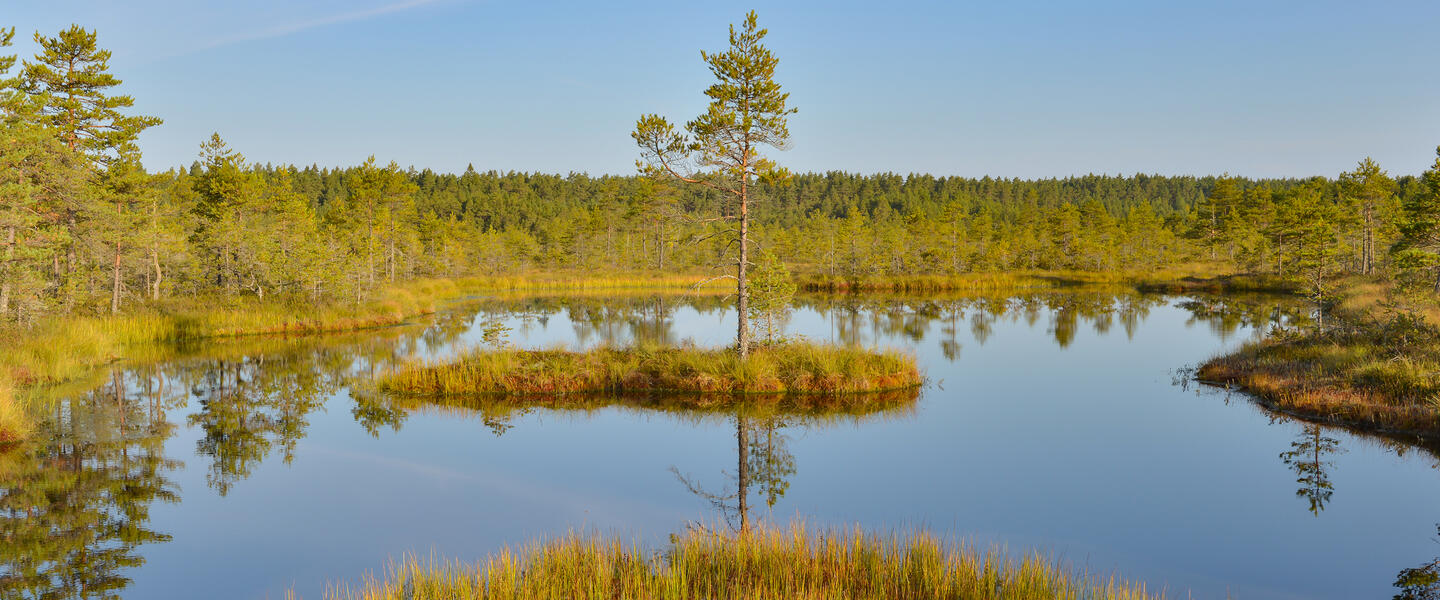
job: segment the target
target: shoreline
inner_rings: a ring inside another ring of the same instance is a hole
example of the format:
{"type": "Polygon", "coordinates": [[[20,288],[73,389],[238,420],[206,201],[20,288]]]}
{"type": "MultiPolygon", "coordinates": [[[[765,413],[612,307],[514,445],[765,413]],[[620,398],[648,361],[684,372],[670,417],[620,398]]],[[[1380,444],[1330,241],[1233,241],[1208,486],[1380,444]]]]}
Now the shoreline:
{"type": "MultiPolygon", "coordinates": [[[[98,367],[134,358],[135,348],[225,338],[272,335],[295,336],[336,334],[403,325],[407,320],[441,311],[444,305],[483,293],[579,293],[676,291],[718,293],[727,284],[701,275],[620,275],[604,276],[559,272],[522,275],[416,280],[382,289],[362,305],[346,307],[324,307],[292,302],[282,298],[260,301],[252,298],[182,299],[137,304],[130,313],[113,316],[77,316],[52,318],[30,329],[16,330],[23,342],[0,350],[0,387],[10,388],[9,398],[0,397],[0,411],[10,416],[0,419],[0,438],[23,439],[25,427],[12,425],[23,420],[26,391],[81,381],[98,367]]],[[[813,274],[796,277],[806,291],[862,295],[889,292],[957,292],[997,293],[1087,287],[1121,286],[1145,293],[1183,293],[1187,291],[1224,291],[1238,279],[1234,276],[1202,277],[1194,275],[1056,271],[1004,272],[908,278],[877,278],[861,285],[818,286],[813,282],[824,279],[813,274]],[[1164,282],[1190,282],[1179,288],[1164,282]]]]}

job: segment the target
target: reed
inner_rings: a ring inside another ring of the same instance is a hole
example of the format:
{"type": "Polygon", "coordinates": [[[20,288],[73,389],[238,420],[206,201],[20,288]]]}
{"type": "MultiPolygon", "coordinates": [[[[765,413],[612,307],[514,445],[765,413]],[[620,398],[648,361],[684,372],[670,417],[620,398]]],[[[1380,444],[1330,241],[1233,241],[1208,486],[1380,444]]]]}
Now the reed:
{"type": "Polygon", "coordinates": [[[759,347],[743,362],[733,350],[665,347],[599,348],[586,351],[504,349],[489,351],[474,351],[443,363],[414,363],[379,375],[376,384],[380,391],[439,396],[481,394],[497,394],[518,396],[575,393],[614,393],[693,392],[724,395],[773,394],[818,394],[836,397],[849,394],[886,391],[918,386],[922,380],[913,357],[899,352],[803,343],[793,343],[759,347]]]}
{"type": "Polygon", "coordinates": [[[597,536],[572,535],[516,549],[506,548],[475,565],[410,556],[391,564],[381,580],[367,575],[358,586],[330,586],[324,597],[331,600],[510,599],[570,598],[697,599],[707,598],[845,599],[1070,600],[1136,600],[1162,597],[1148,593],[1143,584],[1132,584],[1114,576],[1096,576],[1072,571],[1055,561],[1033,553],[1016,559],[999,550],[982,551],[968,544],[950,544],[924,533],[909,535],[873,535],[859,530],[814,532],[797,525],[789,528],[760,527],[737,535],[694,529],[672,537],[669,548],[659,553],[646,553],[639,546],[597,536]]]}

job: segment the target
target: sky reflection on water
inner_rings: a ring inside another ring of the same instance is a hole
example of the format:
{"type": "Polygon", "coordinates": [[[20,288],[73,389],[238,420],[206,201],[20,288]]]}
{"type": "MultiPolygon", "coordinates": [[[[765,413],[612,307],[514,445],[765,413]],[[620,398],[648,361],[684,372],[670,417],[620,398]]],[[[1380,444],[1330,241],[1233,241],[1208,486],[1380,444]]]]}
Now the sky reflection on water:
{"type": "Polygon", "coordinates": [[[944,536],[1046,551],[1090,572],[1117,573],[1196,597],[1281,598],[1387,597],[1397,571],[1432,560],[1440,476],[1431,450],[1275,417],[1234,393],[1177,383],[1177,370],[1241,342],[1278,319],[1304,319],[1304,308],[1266,297],[1188,298],[1081,292],[994,299],[800,298],[786,333],[823,341],[910,349],[930,381],[920,393],[871,414],[832,416],[656,410],[652,400],[576,399],[565,410],[509,408],[490,401],[432,403],[381,397],[350,387],[371,372],[409,357],[439,357],[479,343],[483,324],[497,318],[510,327],[509,341],[527,347],[644,343],[722,345],[733,336],[733,315],[719,296],[482,300],[414,326],[322,338],[228,340],[175,351],[172,360],[101,374],[90,391],[59,394],[43,442],[0,457],[0,597],[27,597],[45,589],[63,597],[99,597],[102,590],[136,598],[279,597],[288,587],[315,598],[326,582],[353,580],[407,551],[473,560],[500,547],[579,529],[610,532],[654,545],[687,526],[737,527],[742,486],[749,519],[890,530],[924,527],[944,536]]]}

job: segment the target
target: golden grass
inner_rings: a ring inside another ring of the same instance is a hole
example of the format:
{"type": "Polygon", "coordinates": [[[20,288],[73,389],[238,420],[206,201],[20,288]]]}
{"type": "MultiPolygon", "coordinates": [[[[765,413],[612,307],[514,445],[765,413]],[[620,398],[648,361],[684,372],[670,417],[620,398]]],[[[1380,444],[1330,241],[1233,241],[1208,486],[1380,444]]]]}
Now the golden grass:
{"type": "Polygon", "coordinates": [[[1194,263],[1153,270],[1082,271],[1078,270],[1033,270],[967,273],[955,275],[939,275],[931,274],[848,277],[829,276],[813,272],[800,275],[797,280],[799,289],[810,291],[841,292],[920,292],[953,291],[997,293],[1079,286],[1118,285],[1142,290],[1177,293],[1201,291],[1216,292],[1238,291],[1291,292],[1296,288],[1290,280],[1265,274],[1234,274],[1231,269],[1217,263],[1194,263]]]}
{"type": "Polygon", "coordinates": [[[1284,412],[1314,420],[1383,432],[1431,436],[1440,434],[1440,362],[1427,350],[1403,351],[1374,330],[1357,330],[1325,335],[1312,334],[1293,338],[1252,342],[1233,353],[1211,359],[1197,370],[1196,376],[1203,381],[1237,385],[1261,398],[1265,404],[1284,412]]]}
{"type": "Polygon", "coordinates": [[[428,395],[606,393],[694,392],[710,394],[815,394],[838,395],[918,387],[922,380],[913,357],[897,352],[801,343],[759,347],[743,362],[733,350],[661,347],[601,348],[580,352],[557,350],[515,350],[475,351],[441,364],[416,363],[379,375],[376,386],[382,391],[428,395]]]}
{"type": "Polygon", "coordinates": [[[1006,272],[957,274],[955,275],[929,275],[921,274],[904,276],[840,277],[813,273],[800,275],[797,279],[797,287],[803,291],[838,292],[874,292],[987,291],[1005,290],[1040,289],[1055,287],[1058,280],[1042,274],[1006,272]]]}
{"type": "Polygon", "coordinates": [[[516,549],[504,549],[474,566],[434,560],[423,562],[411,556],[391,565],[382,580],[367,576],[358,587],[334,586],[324,594],[330,600],[509,599],[715,599],[835,599],[1080,600],[1136,600],[1162,597],[1148,593],[1143,584],[1131,584],[1114,576],[1098,577],[1077,574],[1054,561],[1032,553],[1016,560],[997,550],[983,551],[966,544],[947,544],[928,534],[877,536],[859,530],[815,533],[794,525],[788,529],[761,528],[740,535],[694,530],[673,537],[669,548],[657,554],[646,553],[638,546],[596,536],[573,535],[516,549]]]}
{"type": "Polygon", "coordinates": [[[6,375],[0,373],[0,448],[22,441],[30,436],[32,430],[32,426],[24,411],[23,407],[16,398],[13,383],[6,375]]]}

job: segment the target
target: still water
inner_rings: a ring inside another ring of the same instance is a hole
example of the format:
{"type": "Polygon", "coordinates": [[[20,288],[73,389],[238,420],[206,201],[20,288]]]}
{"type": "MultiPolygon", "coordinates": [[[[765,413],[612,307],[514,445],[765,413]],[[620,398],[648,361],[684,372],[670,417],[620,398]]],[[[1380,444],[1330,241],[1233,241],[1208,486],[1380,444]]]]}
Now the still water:
{"type": "Polygon", "coordinates": [[[1050,293],[1012,298],[800,298],[784,325],[785,336],[909,350],[917,356],[929,383],[913,398],[869,415],[810,415],[667,412],[594,400],[586,410],[506,409],[487,404],[438,404],[366,393],[368,374],[410,357],[440,357],[481,343],[484,326],[498,321],[509,327],[508,342],[525,348],[645,343],[723,345],[733,336],[734,314],[719,297],[476,299],[412,325],[344,336],[226,340],[124,363],[79,390],[58,390],[39,443],[0,456],[0,597],[279,598],[288,590],[317,599],[327,584],[353,582],[406,553],[474,560],[499,548],[572,531],[607,532],[654,547],[689,525],[723,527],[738,520],[737,465],[745,459],[751,476],[745,491],[750,520],[901,531],[917,529],[1019,552],[1037,549],[1090,573],[1117,573],[1182,598],[1387,598],[1396,573],[1440,556],[1434,533],[1440,517],[1440,472],[1432,450],[1273,416],[1239,395],[1190,383],[1182,369],[1265,331],[1276,320],[1303,319],[1304,309],[1273,298],[1050,293]],[[737,431],[747,439],[746,456],[738,456],[737,431]]]}

